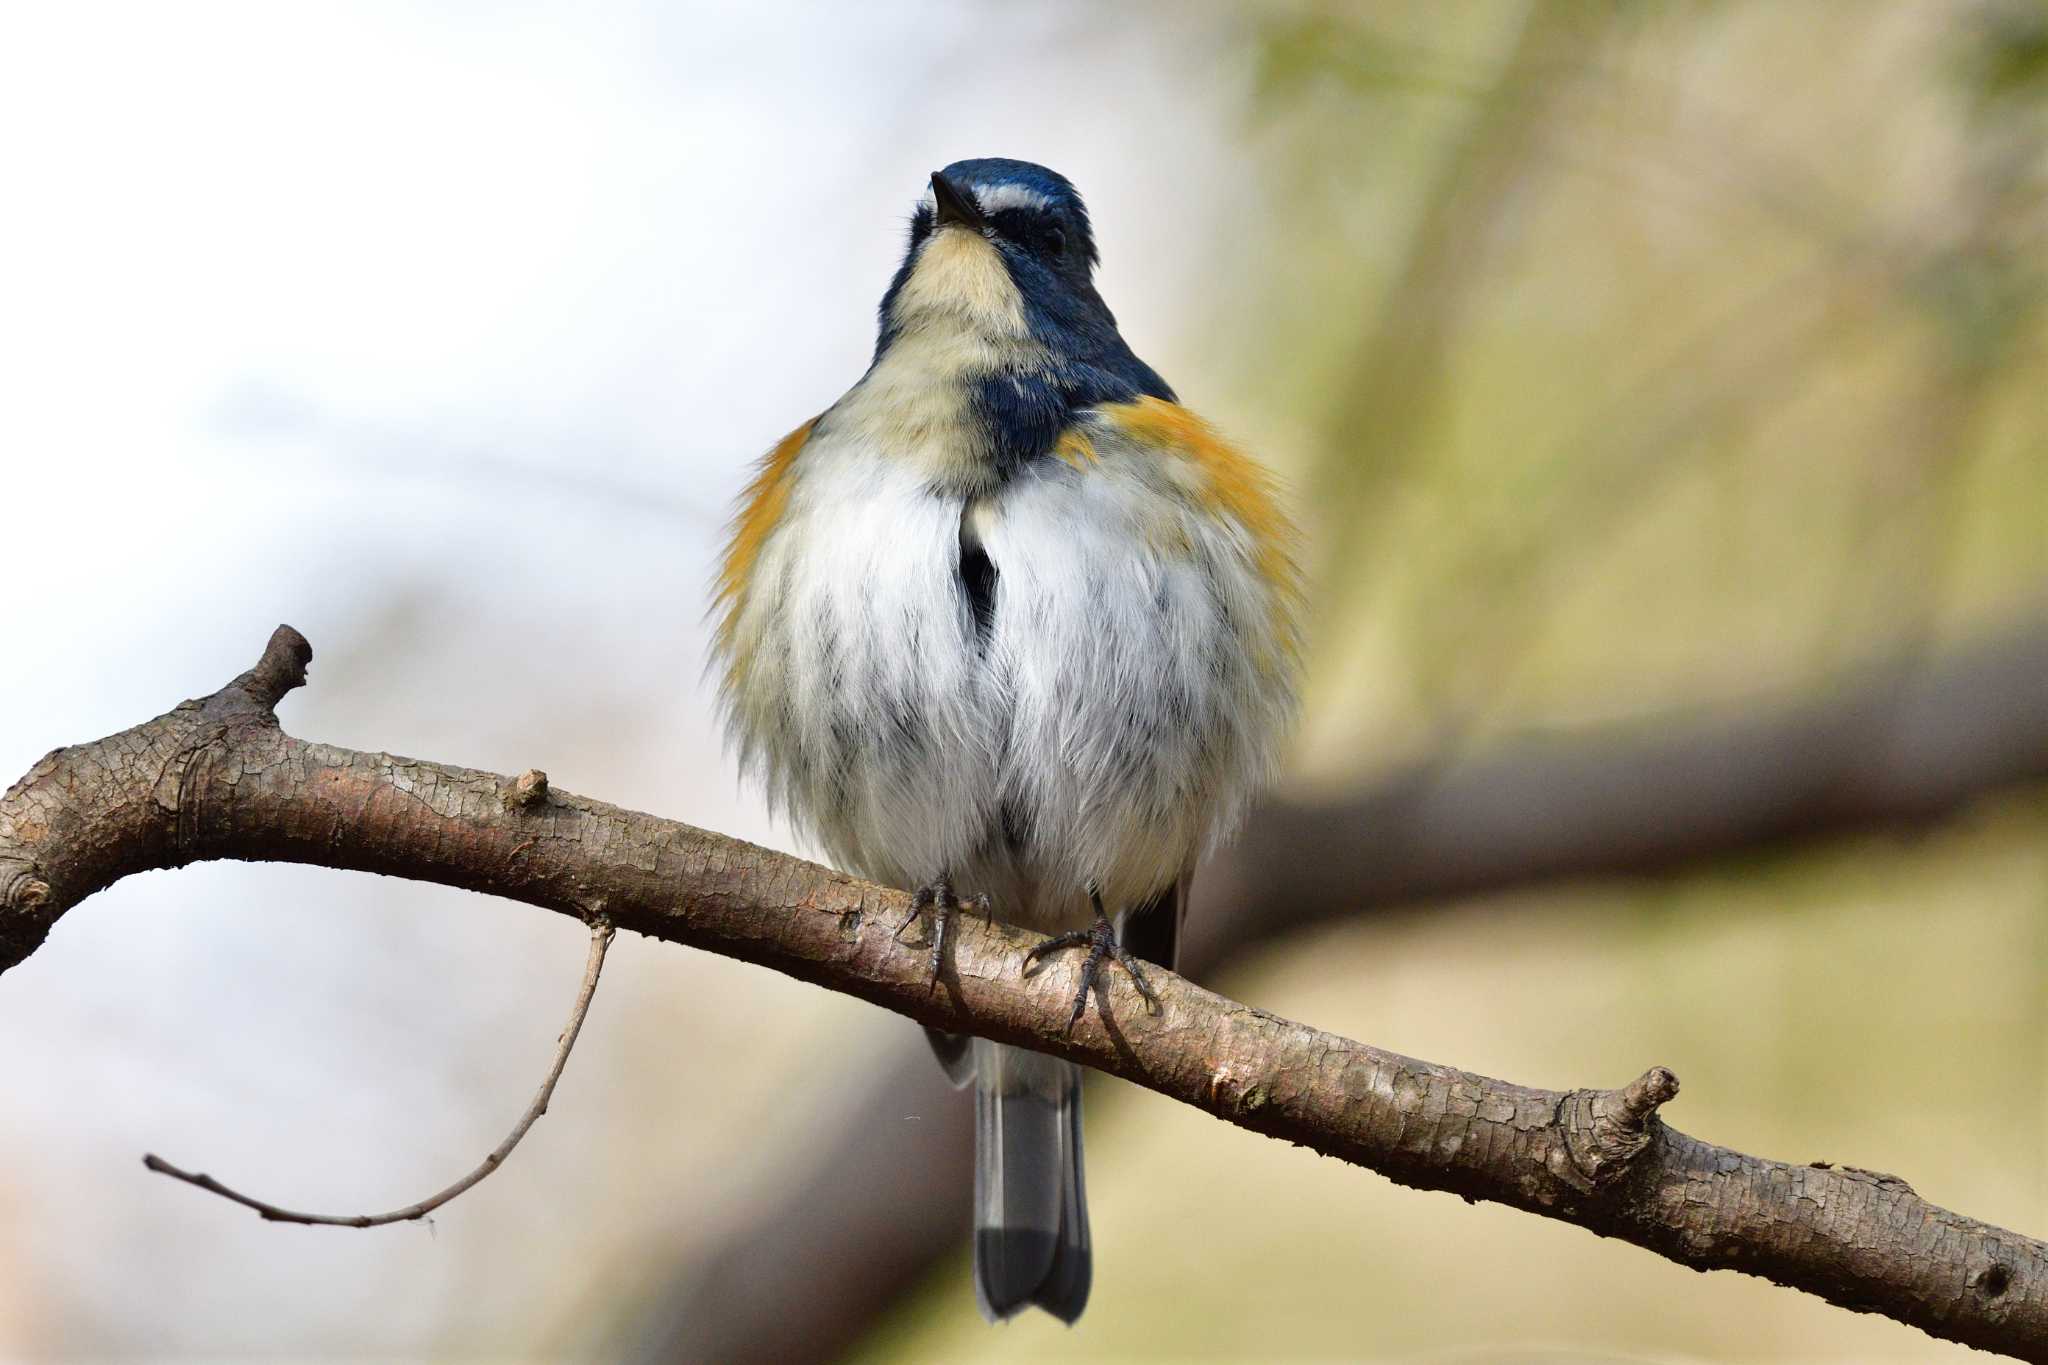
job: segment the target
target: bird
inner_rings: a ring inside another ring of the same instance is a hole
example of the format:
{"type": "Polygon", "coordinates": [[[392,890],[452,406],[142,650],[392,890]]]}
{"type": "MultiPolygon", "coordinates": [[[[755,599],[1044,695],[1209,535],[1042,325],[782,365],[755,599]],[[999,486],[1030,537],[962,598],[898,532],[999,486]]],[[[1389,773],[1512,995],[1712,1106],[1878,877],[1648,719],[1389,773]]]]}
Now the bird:
{"type": "MultiPolygon", "coordinates": [[[[1051,935],[1024,954],[1026,973],[1068,949],[1085,954],[1067,1027],[1106,1002],[1102,965],[1117,962],[1149,1011],[1159,1007],[1142,962],[1173,966],[1194,867],[1273,777],[1299,702],[1303,592],[1298,537],[1270,472],[1180,403],[1173,389],[1131,350],[1093,282],[1099,257],[1086,204],[1065,176],[1028,161],[979,157],[933,171],[909,220],[907,246],[880,302],[878,336],[868,369],[834,404],[771,447],[739,498],[712,593],[721,710],[742,771],[762,782],[772,806],[848,872],[915,894],[898,936],[921,924],[936,983],[953,916],[975,910],[1051,935]]],[[[931,1031],[932,1046],[955,1084],[975,1087],[974,1276],[978,1308],[993,1323],[1035,1306],[1070,1325],[1083,1313],[1094,1276],[1083,1172],[1080,1067],[1030,1050],[931,1031]]]]}

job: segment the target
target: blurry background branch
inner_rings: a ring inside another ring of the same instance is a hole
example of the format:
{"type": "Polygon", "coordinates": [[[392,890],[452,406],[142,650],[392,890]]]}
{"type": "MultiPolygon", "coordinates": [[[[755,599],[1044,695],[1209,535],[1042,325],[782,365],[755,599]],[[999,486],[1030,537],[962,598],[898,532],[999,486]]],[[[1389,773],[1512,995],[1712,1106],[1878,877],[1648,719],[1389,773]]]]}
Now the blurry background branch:
{"type": "Polygon", "coordinates": [[[1224,943],[1360,911],[1570,878],[1668,874],[1705,859],[1774,851],[1804,840],[1924,828],[2003,788],[2048,779],[2048,612],[1931,659],[1912,657],[1871,667],[1832,692],[1780,707],[1651,718],[1602,730],[1532,736],[1414,765],[1356,794],[1318,803],[1280,803],[1263,810],[1211,873],[1206,911],[1191,927],[1190,952],[1198,969],[1217,959],[1224,943]]]}
{"type": "MultiPolygon", "coordinates": [[[[279,627],[256,666],[216,692],[114,736],[51,752],[0,801],[0,971],[20,963],[77,902],[133,873],[209,859],[273,859],[376,872],[494,893],[594,922],[592,950],[572,1026],[580,1024],[610,934],[609,923],[760,964],[891,1009],[929,1026],[1025,1044],[1125,1078],[1235,1124],[1373,1169],[1401,1184],[1501,1203],[1620,1238],[1697,1269],[1735,1268],[1967,1344],[2048,1361],[2048,1245],[1929,1205],[1899,1178],[1823,1162],[1790,1166],[1703,1143],[1662,1125],[1657,1110],[1678,1093],[1677,1078],[1658,1067],[1618,1090],[1542,1091],[1411,1059],[1249,1009],[1162,972],[1159,1013],[1121,1019],[1105,1007],[1070,1024],[1073,961],[1025,977],[1019,955],[1036,937],[994,922],[963,926],[935,982],[925,952],[894,934],[907,897],[740,841],[550,790],[537,772],[514,778],[296,740],[277,725],[276,703],[305,680],[311,649],[294,629],[279,627]]],[[[541,1111],[574,1035],[568,1030],[542,1093],[501,1154],[541,1111]]],[[[320,1221],[229,1194],[274,1219],[320,1221]]],[[[168,1171],[220,1194],[216,1183],[168,1171]]]]}
{"type": "MultiPolygon", "coordinates": [[[[1787,850],[1802,841],[1922,828],[2004,788],[2048,779],[2048,610],[1940,657],[1876,662],[1814,698],[1750,711],[1646,719],[1623,726],[1508,740],[1414,764],[1357,792],[1323,801],[1269,802],[1199,876],[1180,970],[1198,980],[1278,937],[1331,920],[1557,880],[1668,875],[1709,860],[1787,850]]],[[[969,1209],[972,1129],[964,1123],[936,1126],[915,1169],[906,1169],[897,1132],[902,1114],[948,1110],[956,1103],[922,1045],[909,1045],[811,1151],[817,1162],[786,1173],[770,1204],[683,1267],[665,1291],[653,1295],[623,1348],[639,1360],[825,1358],[869,1332],[893,1289],[913,1283],[956,1246],[969,1209]]]]}

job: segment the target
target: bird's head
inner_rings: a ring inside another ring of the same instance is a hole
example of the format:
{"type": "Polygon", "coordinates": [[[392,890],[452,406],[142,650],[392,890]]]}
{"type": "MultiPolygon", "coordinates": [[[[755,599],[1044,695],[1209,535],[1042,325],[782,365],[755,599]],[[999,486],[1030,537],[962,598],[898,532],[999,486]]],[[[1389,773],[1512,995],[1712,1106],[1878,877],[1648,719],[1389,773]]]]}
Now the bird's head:
{"type": "Polygon", "coordinates": [[[958,161],[934,173],[912,216],[905,257],[881,304],[879,355],[900,335],[934,324],[979,334],[999,349],[1038,350],[1052,359],[1099,350],[1115,333],[1115,320],[1094,289],[1091,274],[1098,257],[1085,204],[1069,180],[1044,166],[1002,157],[958,161]]]}

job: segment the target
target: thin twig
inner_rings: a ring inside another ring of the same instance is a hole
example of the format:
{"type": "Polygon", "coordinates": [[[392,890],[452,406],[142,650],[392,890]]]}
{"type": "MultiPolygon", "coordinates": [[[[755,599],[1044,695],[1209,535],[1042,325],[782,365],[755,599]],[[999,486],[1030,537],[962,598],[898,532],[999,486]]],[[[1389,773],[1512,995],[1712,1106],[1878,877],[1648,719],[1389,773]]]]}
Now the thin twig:
{"type": "Polygon", "coordinates": [[[476,1185],[500,1166],[546,1109],[577,1038],[595,991],[614,929],[607,919],[592,922],[590,945],[582,983],[569,1019],[562,1032],[549,1070],[532,1102],[509,1134],[479,1165],[455,1183],[427,1199],[390,1212],[374,1215],[324,1215],[291,1211],[235,1191],[205,1174],[184,1171],[153,1154],[144,1155],[144,1165],[150,1170],[194,1186],[255,1210],[264,1220],[300,1224],[365,1228],[421,1219],[476,1185]]]}

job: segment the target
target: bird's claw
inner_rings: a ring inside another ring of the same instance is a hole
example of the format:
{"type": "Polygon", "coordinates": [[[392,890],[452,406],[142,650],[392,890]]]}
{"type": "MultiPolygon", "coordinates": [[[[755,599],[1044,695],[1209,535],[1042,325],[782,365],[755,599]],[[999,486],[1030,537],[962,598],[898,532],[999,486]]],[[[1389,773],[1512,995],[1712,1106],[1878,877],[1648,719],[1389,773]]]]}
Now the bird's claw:
{"type": "Polygon", "coordinates": [[[992,904],[985,892],[962,900],[956,896],[948,878],[942,876],[918,889],[913,895],[910,912],[898,926],[893,936],[899,942],[911,925],[929,919],[931,923],[925,934],[930,948],[930,981],[927,988],[936,986],[940,973],[948,927],[956,910],[976,911],[986,920],[992,920],[992,904]]]}
{"type": "Polygon", "coordinates": [[[1148,1013],[1158,1015],[1162,1007],[1138,960],[1121,947],[1114,927],[1097,899],[1095,903],[1095,921],[1092,928],[1067,932],[1048,938],[1027,951],[1022,968],[1026,976],[1033,975],[1041,962],[1055,952],[1086,947],[1087,953],[1081,968],[1081,980],[1066,1027],[1070,1031],[1080,1019],[1091,992],[1099,994],[1099,974],[1104,958],[1112,959],[1122,966],[1147,1007],[1148,1013]]]}

